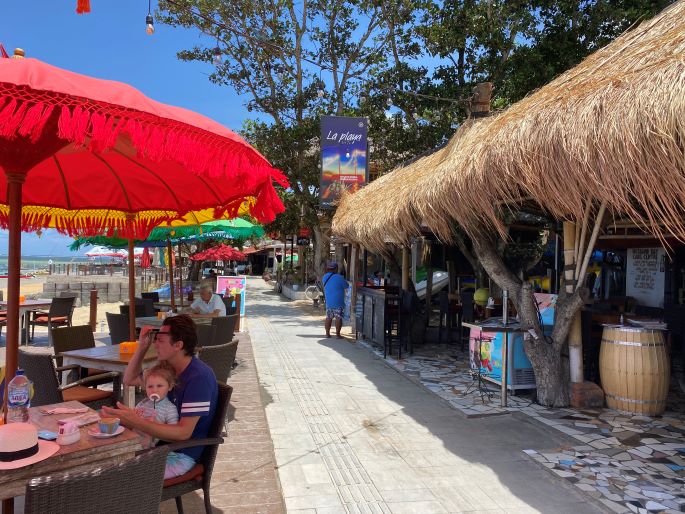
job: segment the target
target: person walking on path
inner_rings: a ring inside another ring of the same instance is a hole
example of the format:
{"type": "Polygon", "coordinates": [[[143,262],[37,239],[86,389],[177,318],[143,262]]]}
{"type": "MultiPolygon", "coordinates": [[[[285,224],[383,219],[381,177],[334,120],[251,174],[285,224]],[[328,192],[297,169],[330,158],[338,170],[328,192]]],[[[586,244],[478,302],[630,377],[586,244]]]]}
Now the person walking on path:
{"type": "Polygon", "coordinates": [[[335,319],[336,337],[341,339],[342,317],[343,319],[345,290],[350,286],[343,276],[338,273],[338,263],[333,261],[328,263],[326,268],[327,272],[323,276],[322,281],[326,306],[326,314],[325,325],[326,337],[330,337],[330,331],[333,319],[335,319]]]}

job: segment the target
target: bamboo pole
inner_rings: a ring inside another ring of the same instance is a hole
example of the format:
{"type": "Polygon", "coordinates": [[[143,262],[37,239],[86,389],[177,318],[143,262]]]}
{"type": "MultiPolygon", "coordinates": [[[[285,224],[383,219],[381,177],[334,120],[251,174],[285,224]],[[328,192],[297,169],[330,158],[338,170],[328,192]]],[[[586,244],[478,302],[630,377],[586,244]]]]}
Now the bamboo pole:
{"type": "Polygon", "coordinates": [[[410,268],[410,253],[408,247],[402,246],[402,290],[407,291],[409,290],[410,268]]]}
{"type": "MultiPolygon", "coordinates": [[[[590,258],[593,252],[594,248],[602,223],[606,208],[606,201],[603,201],[600,206],[595,222],[594,228],[589,242],[588,243],[582,266],[581,268],[579,277],[584,277],[588,267],[590,258]]],[[[579,280],[576,283],[576,288],[579,288],[579,280]]]]}

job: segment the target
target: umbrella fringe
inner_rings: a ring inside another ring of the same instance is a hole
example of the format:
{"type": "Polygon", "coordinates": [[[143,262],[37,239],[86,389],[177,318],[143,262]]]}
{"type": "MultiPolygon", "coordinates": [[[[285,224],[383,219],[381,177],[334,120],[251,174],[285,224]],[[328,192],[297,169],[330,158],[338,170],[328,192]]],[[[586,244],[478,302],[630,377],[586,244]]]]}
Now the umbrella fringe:
{"type": "MultiPolygon", "coordinates": [[[[119,112],[114,114],[81,106],[61,105],[59,114],[57,136],[81,147],[88,143],[89,150],[99,152],[113,147],[121,132],[128,134],[138,154],[154,161],[173,160],[197,175],[205,175],[211,178],[225,176],[228,168],[234,177],[253,186],[266,175],[284,187],[290,187],[287,178],[278,170],[274,168],[262,157],[248,154],[246,148],[234,142],[221,142],[211,134],[186,128],[169,120],[170,125],[163,125],[123,115],[119,112]]],[[[0,136],[11,139],[18,135],[31,137],[33,143],[40,138],[55,105],[18,99],[11,94],[0,94],[0,136]]]]}

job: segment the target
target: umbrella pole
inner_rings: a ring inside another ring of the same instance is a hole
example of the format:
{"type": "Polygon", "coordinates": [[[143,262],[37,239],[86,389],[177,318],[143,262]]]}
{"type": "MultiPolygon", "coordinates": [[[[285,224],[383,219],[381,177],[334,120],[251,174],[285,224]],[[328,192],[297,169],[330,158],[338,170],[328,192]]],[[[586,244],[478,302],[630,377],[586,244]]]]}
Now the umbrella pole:
{"type": "Polygon", "coordinates": [[[6,173],[8,188],[9,218],[8,251],[8,279],[7,318],[5,381],[3,404],[3,417],[7,413],[7,404],[8,384],[15,377],[18,359],[19,333],[19,304],[20,282],[21,250],[21,223],[22,201],[22,187],[26,175],[14,173],[6,173]]]}
{"type": "Polygon", "coordinates": [[[132,237],[128,237],[128,250],[129,254],[128,261],[129,285],[129,341],[136,341],[135,300],[135,274],[134,251],[134,241],[132,237]]]}
{"type": "Polygon", "coordinates": [[[179,286],[180,302],[180,306],[182,309],[184,305],[183,290],[183,280],[182,276],[183,272],[182,261],[181,249],[181,245],[179,242],[178,246],[179,268],[179,286]]]}
{"type": "Polygon", "coordinates": [[[175,293],[174,274],[174,270],[172,258],[172,245],[170,239],[167,239],[168,268],[170,288],[170,293],[171,307],[174,313],[176,308],[175,301],[175,293]]]}

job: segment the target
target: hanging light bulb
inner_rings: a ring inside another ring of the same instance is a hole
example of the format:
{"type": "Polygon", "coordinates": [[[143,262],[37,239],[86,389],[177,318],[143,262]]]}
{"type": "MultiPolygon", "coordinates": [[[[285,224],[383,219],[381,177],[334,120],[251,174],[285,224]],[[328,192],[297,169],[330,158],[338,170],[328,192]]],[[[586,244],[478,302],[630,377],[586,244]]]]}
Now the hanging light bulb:
{"type": "Polygon", "coordinates": [[[345,157],[349,159],[350,157],[350,152],[348,151],[346,151],[345,157]]]}
{"type": "Polygon", "coordinates": [[[317,94],[318,98],[323,98],[325,94],[325,84],[322,79],[321,76],[321,71],[320,69],[319,76],[318,86],[319,88],[317,94]]]}
{"type": "Polygon", "coordinates": [[[359,97],[359,104],[361,105],[366,102],[366,96],[363,94],[362,93],[359,97]]]}
{"type": "Polygon", "coordinates": [[[220,49],[217,45],[213,50],[212,58],[212,62],[214,66],[220,66],[222,62],[222,54],[220,49]]]}
{"type": "Polygon", "coordinates": [[[151,14],[146,15],[146,33],[149,35],[153,35],[155,30],[154,26],[154,22],[153,18],[151,14]]]}
{"type": "Polygon", "coordinates": [[[391,107],[393,105],[393,101],[392,98],[389,97],[386,101],[386,105],[389,107],[391,107]]]}
{"type": "Polygon", "coordinates": [[[149,36],[150,35],[154,34],[155,29],[154,26],[154,20],[152,15],[151,14],[151,0],[149,0],[148,3],[148,13],[146,17],[145,24],[146,22],[146,32],[149,36]]]}
{"type": "Polygon", "coordinates": [[[323,98],[325,94],[325,90],[320,87],[317,93],[317,95],[319,98],[323,98]]]}
{"type": "Polygon", "coordinates": [[[40,238],[41,237],[43,233],[41,229],[39,229],[41,228],[37,229],[35,233],[36,233],[36,236],[40,238]]]}

